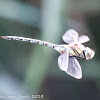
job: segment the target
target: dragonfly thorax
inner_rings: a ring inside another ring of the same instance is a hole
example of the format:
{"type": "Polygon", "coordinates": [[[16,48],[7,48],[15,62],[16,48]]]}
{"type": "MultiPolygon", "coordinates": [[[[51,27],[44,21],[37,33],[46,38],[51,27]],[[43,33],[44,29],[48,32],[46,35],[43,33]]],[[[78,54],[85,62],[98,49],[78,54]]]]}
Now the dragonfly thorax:
{"type": "Polygon", "coordinates": [[[85,50],[85,46],[84,46],[81,44],[75,44],[73,45],[69,45],[69,55],[75,57],[84,58],[84,55],[83,51],[85,50]]]}

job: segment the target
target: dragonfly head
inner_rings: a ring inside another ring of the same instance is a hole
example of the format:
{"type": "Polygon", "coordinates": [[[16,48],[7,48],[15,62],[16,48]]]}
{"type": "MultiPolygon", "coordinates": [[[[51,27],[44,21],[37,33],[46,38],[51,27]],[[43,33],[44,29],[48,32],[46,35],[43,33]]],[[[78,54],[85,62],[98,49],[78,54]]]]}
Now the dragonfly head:
{"type": "Polygon", "coordinates": [[[86,47],[84,52],[85,54],[86,60],[92,59],[94,57],[95,53],[93,50],[88,47],[86,47]]]}

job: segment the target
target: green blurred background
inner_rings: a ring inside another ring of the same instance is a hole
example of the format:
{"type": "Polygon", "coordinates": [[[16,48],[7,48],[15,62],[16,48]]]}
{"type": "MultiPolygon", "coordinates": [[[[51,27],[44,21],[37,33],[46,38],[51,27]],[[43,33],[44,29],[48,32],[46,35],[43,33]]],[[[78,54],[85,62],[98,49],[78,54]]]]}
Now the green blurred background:
{"type": "Polygon", "coordinates": [[[84,59],[79,61],[82,68],[83,74],[83,78],[80,80],[75,79],[59,69],[57,60],[60,54],[51,48],[43,46],[36,44],[32,44],[23,42],[13,41],[7,41],[3,39],[0,39],[0,100],[37,100],[37,98],[27,98],[23,97],[17,98],[1,98],[6,95],[11,96],[30,96],[38,94],[43,96],[42,100],[100,100],[100,52],[100,14],[100,0],[83,0],[85,1],[79,0],[0,0],[0,36],[5,35],[21,36],[38,39],[57,44],[64,44],[63,39],[62,41],[62,36],[67,30],[71,28],[77,31],[80,35],[84,34],[89,36],[91,41],[83,45],[91,47],[96,53],[95,57],[91,60],[87,61],[84,59]]]}

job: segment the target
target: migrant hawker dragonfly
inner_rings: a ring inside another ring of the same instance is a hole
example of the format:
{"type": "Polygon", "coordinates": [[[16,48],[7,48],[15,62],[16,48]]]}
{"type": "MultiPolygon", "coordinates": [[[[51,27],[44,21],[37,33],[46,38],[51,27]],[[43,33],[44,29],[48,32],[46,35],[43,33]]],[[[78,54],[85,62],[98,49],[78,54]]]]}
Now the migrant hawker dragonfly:
{"type": "Polygon", "coordinates": [[[78,61],[79,58],[86,58],[86,60],[92,59],[94,57],[95,53],[93,50],[88,47],[86,47],[83,45],[81,44],[87,42],[90,40],[88,36],[84,35],[80,36],[79,35],[75,30],[71,29],[69,29],[69,30],[65,32],[65,33],[62,37],[63,41],[67,43],[68,44],[60,45],[54,44],[47,42],[35,39],[22,37],[16,36],[1,36],[1,38],[8,40],[15,40],[28,42],[32,43],[36,43],[41,44],[46,46],[51,47],[57,51],[61,54],[58,59],[58,63],[59,67],[62,71],[64,71],[68,74],[74,77],[75,78],[79,79],[82,78],[82,72],[81,67],[78,61]]]}

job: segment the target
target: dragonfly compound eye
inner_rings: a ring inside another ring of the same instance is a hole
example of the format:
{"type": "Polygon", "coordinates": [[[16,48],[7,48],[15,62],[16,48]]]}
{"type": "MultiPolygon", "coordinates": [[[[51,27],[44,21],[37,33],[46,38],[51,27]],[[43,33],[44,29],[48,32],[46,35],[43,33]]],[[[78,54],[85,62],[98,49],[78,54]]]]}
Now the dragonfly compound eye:
{"type": "Polygon", "coordinates": [[[94,57],[95,53],[94,51],[87,47],[86,46],[85,53],[86,60],[92,59],[94,57]]]}

